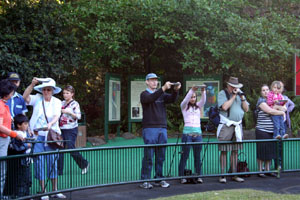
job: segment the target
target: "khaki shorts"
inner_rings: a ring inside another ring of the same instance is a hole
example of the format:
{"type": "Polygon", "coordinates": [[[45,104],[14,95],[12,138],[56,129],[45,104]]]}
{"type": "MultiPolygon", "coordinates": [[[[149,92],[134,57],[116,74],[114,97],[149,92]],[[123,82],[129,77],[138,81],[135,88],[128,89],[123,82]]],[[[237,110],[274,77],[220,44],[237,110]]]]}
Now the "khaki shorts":
{"type": "MultiPolygon", "coordinates": [[[[222,129],[221,129],[218,137],[218,141],[236,141],[235,130],[235,126],[231,125],[233,126],[228,127],[225,125],[223,125],[222,129]]],[[[228,151],[239,150],[243,148],[242,144],[219,144],[218,147],[219,151],[228,151]]],[[[240,124],[241,128],[242,131],[242,124],[240,124]]]]}

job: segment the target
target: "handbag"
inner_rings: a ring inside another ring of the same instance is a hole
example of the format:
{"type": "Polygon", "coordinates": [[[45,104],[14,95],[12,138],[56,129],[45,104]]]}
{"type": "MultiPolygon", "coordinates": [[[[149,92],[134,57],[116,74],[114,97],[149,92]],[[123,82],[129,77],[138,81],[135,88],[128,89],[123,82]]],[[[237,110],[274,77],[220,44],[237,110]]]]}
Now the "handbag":
{"type": "MultiPolygon", "coordinates": [[[[47,137],[47,141],[55,141],[47,144],[49,145],[49,146],[54,149],[60,149],[64,148],[63,138],[60,134],[56,132],[52,129],[51,128],[48,132],[47,137]]],[[[48,122],[49,124],[48,120],[45,110],[44,104],[44,100],[42,103],[43,104],[43,108],[44,114],[48,125],[48,122]]]]}
{"type": "MultiPolygon", "coordinates": [[[[184,176],[193,176],[192,170],[188,169],[184,169],[184,176]]],[[[187,183],[197,184],[198,182],[197,183],[197,178],[193,178],[195,177],[191,178],[187,178],[187,183]]]]}
{"type": "MultiPolygon", "coordinates": [[[[249,168],[248,167],[247,161],[246,160],[245,155],[242,151],[239,155],[239,158],[242,154],[244,158],[244,161],[243,161],[239,159],[238,158],[237,167],[237,172],[250,172],[249,168]]],[[[242,175],[242,177],[250,177],[250,174],[245,174],[247,175],[242,175]]]]}

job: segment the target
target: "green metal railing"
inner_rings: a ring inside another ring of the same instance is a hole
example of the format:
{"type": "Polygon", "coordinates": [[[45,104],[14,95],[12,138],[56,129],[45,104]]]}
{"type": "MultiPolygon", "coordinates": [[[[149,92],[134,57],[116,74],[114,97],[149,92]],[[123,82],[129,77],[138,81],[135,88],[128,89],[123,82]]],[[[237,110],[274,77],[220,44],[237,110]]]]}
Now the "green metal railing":
{"type": "MultiPolygon", "coordinates": [[[[181,155],[182,146],[187,145],[202,145],[201,157],[202,161],[202,172],[201,177],[228,175],[235,175],[256,174],[260,173],[257,166],[257,145],[262,144],[274,144],[276,147],[276,159],[282,158],[282,166],[281,171],[275,168],[274,161],[272,162],[271,171],[265,171],[264,173],[274,172],[279,174],[283,172],[300,171],[300,139],[289,139],[281,141],[275,140],[252,140],[242,141],[243,148],[238,153],[244,152],[242,156],[240,153],[240,159],[247,161],[250,172],[242,173],[227,173],[229,169],[229,153],[228,151],[226,173],[221,173],[219,158],[220,152],[217,145],[224,144],[235,144],[230,142],[210,142],[188,143],[152,145],[142,145],[130,146],[85,148],[81,149],[65,150],[50,152],[36,153],[28,155],[22,155],[3,157],[0,158],[0,172],[7,164],[7,176],[6,187],[4,195],[8,194],[12,198],[17,198],[14,195],[15,190],[21,179],[22,174],[17,171],[22,168],[22,162],[28,158],[33,159],[29,166],[31,185],[29,194],[18,198],[23,199],[38,197],[44,195],[39,193],[41,190],[38,180],[34,178],[33,160],[38,156],[44,156],[54,155],[55,159],[60,155],[64,154],[64,174],[58,177],[58,190],[52,193],[51,180],[45,180],[46,184],[46,194],[49,195],[61,192],[69,192],[78,190],[105,186],[112,185],[142,182],[141,175],[142,160],[144,155],[144,148],[166,148],[166,157],[163,169],[164,179],[167,180],[184,178],[178,175],[178,167],[181,155]],[[75,152],[80,152],[85,159],[89,161],[90,167],[87,174],[82,175],[81,170],[74,161],[70,155],[75,152]],[[280,145],[283,151],[280,154],[280,145]],[[15,182],[10,180],[18,180],[15,182]]],[[[185,168],[194,170],[193,152],[191,147],[189,159],[185,168]]],[[[161,179],[152,179],[148,181],[163,180],[161,179]]],[[[152,172],[152,177],[154,177],[154,166],[152,172]]],[[[198,175],[188,176],[191,177],[198,177],[198,175]]],[[[153,167],[155,161],[153,158],[153,167]]]]}

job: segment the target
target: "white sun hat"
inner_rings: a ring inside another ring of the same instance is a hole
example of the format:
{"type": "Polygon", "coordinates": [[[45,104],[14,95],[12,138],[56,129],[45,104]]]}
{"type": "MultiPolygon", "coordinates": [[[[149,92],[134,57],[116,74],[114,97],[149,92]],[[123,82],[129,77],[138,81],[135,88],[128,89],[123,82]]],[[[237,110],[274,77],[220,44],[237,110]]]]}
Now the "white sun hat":
{"type": "Polygon", "coordinates": [[[56,86],[56,82],[51,78],[47,78],[43,79],[43,80],[42,84],[39,85],[34,87],[34,91],[35,90],[41,93],[42,93],[42,89],[45,87],[52,87],[53,89],[53,94],[57,94],[61,92],[61,88],[60,88],[56,86]]]}

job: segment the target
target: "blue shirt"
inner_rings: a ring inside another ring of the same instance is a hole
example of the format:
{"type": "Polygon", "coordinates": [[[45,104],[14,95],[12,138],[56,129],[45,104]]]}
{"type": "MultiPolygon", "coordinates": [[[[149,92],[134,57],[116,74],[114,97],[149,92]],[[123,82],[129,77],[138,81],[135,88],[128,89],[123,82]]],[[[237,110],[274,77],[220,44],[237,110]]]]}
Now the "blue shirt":
{"type": "Polygon", "coordinates": [[[13,96],[7,101],[6,105],[10,106],[9,107],[10,112],[12,117],[14,117],[19,114],[23,114],[27,112],[28,112],[26,104],[24,99],[19,93],[15,92],[13,96]]]}

